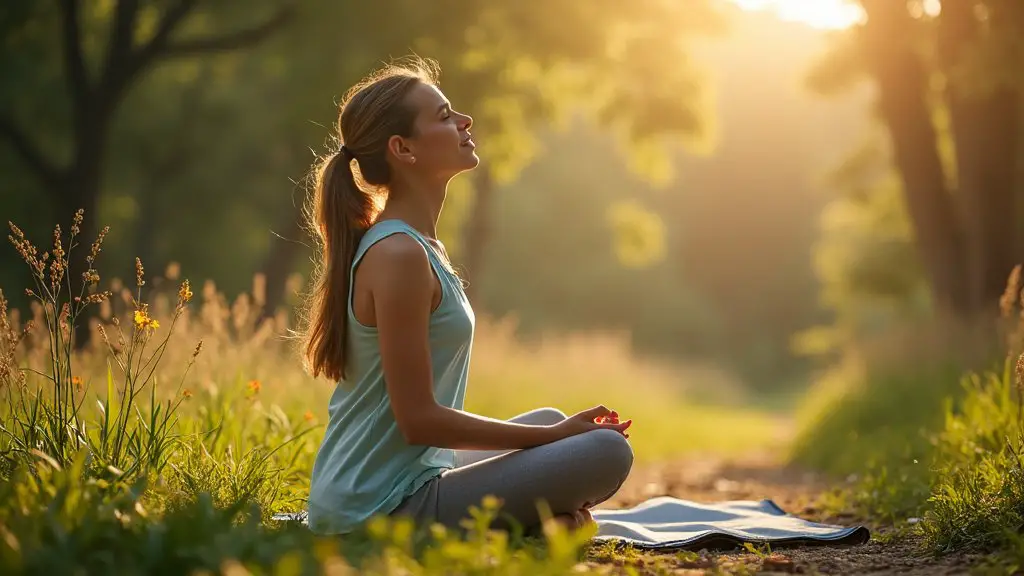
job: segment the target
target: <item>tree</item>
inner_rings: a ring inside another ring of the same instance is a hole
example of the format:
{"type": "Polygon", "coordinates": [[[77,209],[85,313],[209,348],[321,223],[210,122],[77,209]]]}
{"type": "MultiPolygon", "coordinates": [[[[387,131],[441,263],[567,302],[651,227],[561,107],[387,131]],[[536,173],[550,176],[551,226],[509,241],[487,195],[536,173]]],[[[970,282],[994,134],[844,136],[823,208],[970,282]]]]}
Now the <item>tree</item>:
{"type": "Polygon", "coordinates": [[[1024,4],[1010,0],[941,0],[939,13],[928,13],[921,1],[860,0],[867,17],[812,76],[817,87],[826,91],[846,86],[852,73],[864,72],[878,91],[878,115],[888,132],[892,156],[915,239],[916,250],[931,289],[937,311],[962,318],[993,315],[1009,274],[1022,255],[1020,199],[1024,184],[1017,166],[1021,156],[1021,87],[1018,79],[1023,56],[1014,42],[1024,30],[1024,4]]]}
{"type": "Polygon", "coordinates": [[[583,114],[621,139],[627,157],[637,169],[652,180],[664,180],[672,138],[698,142],[708,133],[709,117],[702,78],[688,59],[688,38],[725,29],[723,15],[709,2],[680,3],[649,0],[627,4],[611,1],[580,3],[567,0],[547,3],[543,11],[528,3],[503,3],[491,5],[466,26],[467,44],[461,66],[446,75],[445,87],[454,83],[454,94],[463,107],[476,113],[485,146],[484,162],[474,175],[472,205],[463,233],[462,263],[469,270],[471,296],[476,287],[471,280],[481,278],[492,223],[495,186],[510,181],[536,152],[535,131],[574,112],[583,114]]]}
{"type": "MultiPolygon", "coordinates": [[[[607,0],[584,3],[566,0],[537,3],[467,3],[457,0],[444,0],[428,4],[394,0],[375,9],[403,16],[390,21],[386,35],[365,29],[359,13],[349,14],[337,36],[349,39],[356,57],[347,60],[345,83],[352,82],[380,60],[376,55],[414,52],[440,61],[442,68],[441,87],[458,108],[475,116],[474,136],[481,145],[482,163],[472,176],[473,189],[458,251],[461,268],[469,271],[471,297],[478,288],[491,229],[495,187],[513,180],[538,151],[534,135],[539,128],[563,121],[570,113],[583,113],[621,137],[629,159],[649,176],[657,177],[668,161],[662,136],[672,135],[698,141],[708,128],[709,115],[703,97],[703,83],[686,56],[686,40],[696,34],[721,30],[723,21],[711,2],[691,2],[684,8],[674,1],[650,0],[628,4],[607,0]]],[[[301,244],[278,240],[266,260],[269,314],[283,295],[284,273],[301,244]]],[[[281,229],[296,233],[298,214],[293,208],[281,229]]]]}
{"type": "MultiPolygon", "coordinates": [[[[635,165],[654,175],[663,154],[661,134],[699,136],[708,122],[701,98],[702,82],[686,61],[685,40],[700,31],[714,29],[719,18],[710,1],[693,2],[684,10],[668,0],[646,0],[628,6],[609,0],[586,4],[564,0],[542,4],[396,0],[377,2],[311,0],[294,9],[282,0],[269,0],[244,8],[215,0],[181,0],[144,3],[121,0],[107,12],[79,14],[80,27],[63,26],[44,9],[21,4],[2,24],[0,38],[19,39],[26,22],[41,30],[80,30],[81,59],[85,62],[84,102],[109,108],[104,115],[86,115],[72,84],[46,84],[51,77],[78,77],[50,49],[52,38],[39,35],[32,47],[3,65],[38,86],[11,94],[0,93],[9,112],[10,142],[27,142],[19,163],[30,168],[40,188],[57,206],[93,208],[99,196],[135,197],[138,208],[150,215],[185,214],[185,209],[156,203],[146,182],[162,172],[161,190],[173,190],[178,204],[194,203],[186,212],[203,236],[196,241],[158,221],[136,234],[149,247],[155,233],[181,257],[204,272],[260,266],[266,275],[268,314],[282,302],[285,280],[300,259],[299,186],[312,161],[311,145],[333,122],[332,98],[387,57],[414,52],[437,59],[443,65],[442,87],[459,107],[474,114],[485,165],[475,174],[477,192],[467,196],[475,213],[464,235],[461,259],[479,276],[493,187],[508,181],[538,152],[532,134],[572,112],[581,112],[618,134],[635,165]],[[167,79],[167,70],[186,70],[210,50],[252,45],[275,33],[257,48],[223,56],[198,97],[189,90],[196,80],[167,79]],[[196,259],[198,243],[249,242],[259,235],[263,262],[208,254],[196,259]],[[105,88],[106,63],[125,60],[135,63],[116,91],[105,88]],[[251,203],[276,216],[268,223],[263,212],[241,239],[225,220],[252,216],[251,203]],[[94,58],[95,46],[109,45],[118,29],[122,57],[94,58]],[[169,101],[189,98],[200,101],[184,122],[169,101]],[[127,110],[131,113],[111,136],[114,112],[127,110]],[[119,157],[102,154],[113,137],[119,157]],[[386,26],[371,25],[380,13],[390,14],[386,26]],[[244,190],[248,202],[240,203],[232,193],[244,190]],[[182,152],[203,162],[181,163],[182,152]],[[105,121],[76,122],[76,114],[105,121]],[[244,19],[254,26],[224,24],[244,19]],[[69,148],[67,163],[56,151],[69,148]],[[80,128],[90,128],[88,138],[79,135],[80,128]],[[174,66],[155,66],[173,59],[174,66]]],[[[77,2],[61,4],[77,15],[77,2]]]]}
{"type": "MultiPolygon", "coordinates": [[[[14,7],[3,21],[5,38],[13,37],[30,23],[53,24],[59,37],[61,72],[67,104],[66,142],[70,145],[65,158],[42,145],[10,111],[0,113],[0,139],[15,152],[49,198],[55,221],[68,223],[76,210],[83,207],[91,216],[95,211],[102,187],[110,133],[122,102],[133,87],[161,62],[175,59],[192,58],[242,49],[256,44],[286,23],[292,12],[291,4],[280,5],[272,14],[249,26],[217,31],[201,30],[187,34],[191,19],[197,22],[194,28],[203,28],[197,15],[222,13],[227,9],[213,1],[189,0],[159,1],[119,0],[110,7],[110,12],[97,14],[78,0],[58,0],[56,23],[44,7],[31,3],[14,7]],[[98,50],[102,45],[102,56],[91,58],[98,50]]],[[[95,218],[88,216],[82,226],[83,237],[90,238],[96,232],[95,218]]],[[[83,324],[79,339],[88,338],[87,326],[83,324]]],[[[39,38],[45,47],[54,44],[50,38],[39,38]]],[[[73,278],[79,278],[82,270],[72,270],[73,278]]],[[[47,74],[49,70],[39,65],[40,74],[47,74]]]]}

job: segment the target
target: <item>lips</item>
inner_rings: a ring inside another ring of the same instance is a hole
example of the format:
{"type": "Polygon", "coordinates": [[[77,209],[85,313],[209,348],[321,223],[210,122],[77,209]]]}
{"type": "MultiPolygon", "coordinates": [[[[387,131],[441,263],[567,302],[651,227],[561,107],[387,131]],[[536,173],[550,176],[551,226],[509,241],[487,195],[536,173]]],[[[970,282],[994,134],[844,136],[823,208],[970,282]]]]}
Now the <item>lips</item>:
{"type": "Polygon", "coordinates": [[[460,144],[460,146],[469,147],[475,147],[475,144],[471,136],[467,136],[460,144]]]}

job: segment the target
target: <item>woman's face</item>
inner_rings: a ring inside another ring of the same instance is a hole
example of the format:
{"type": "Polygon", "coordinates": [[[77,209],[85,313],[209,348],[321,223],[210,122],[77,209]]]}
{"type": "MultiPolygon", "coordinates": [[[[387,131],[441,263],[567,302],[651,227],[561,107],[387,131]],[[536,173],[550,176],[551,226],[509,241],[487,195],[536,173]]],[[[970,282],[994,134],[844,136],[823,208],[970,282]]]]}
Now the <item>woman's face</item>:
{"type": "Polygon", "coordinates": [[[405,169],[434,177],[448,179],[461,172],[475,168],[480,161],[475,152],[476,147],[469,132],[472,122],[472,117],[453,111],[450,103],[441,91],[433,85],[419,84],[407,95],[407,104],[417,111],[413,136],[408,138],[392,137],[389,147],[397,160],[405,169]]]}

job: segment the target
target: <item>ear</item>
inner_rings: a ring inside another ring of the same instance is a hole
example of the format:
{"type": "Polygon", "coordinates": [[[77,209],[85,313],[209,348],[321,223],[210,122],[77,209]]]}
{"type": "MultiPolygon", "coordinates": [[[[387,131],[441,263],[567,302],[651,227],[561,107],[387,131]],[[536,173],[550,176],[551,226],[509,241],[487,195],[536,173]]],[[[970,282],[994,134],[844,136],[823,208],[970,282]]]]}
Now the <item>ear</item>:
{"type": "Polygon", "coordinates": [[[389,138],[387,145],[388,152],[399,162],[407,164],[411,164],[415,163],[415,156],[411,147],[411,143],[401,136],[394,135],[389,138]]]}

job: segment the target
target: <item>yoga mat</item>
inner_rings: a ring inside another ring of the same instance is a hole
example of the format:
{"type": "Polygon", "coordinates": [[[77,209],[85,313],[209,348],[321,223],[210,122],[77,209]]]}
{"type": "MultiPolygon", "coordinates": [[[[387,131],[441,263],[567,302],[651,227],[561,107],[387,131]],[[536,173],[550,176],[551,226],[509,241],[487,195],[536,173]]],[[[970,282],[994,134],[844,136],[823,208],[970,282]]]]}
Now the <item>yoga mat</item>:
{"type": "Polygon", "coordinates": [[[866,543],[870,537],[870,531],[862,526],[845,527],[813,522],[788,514],[770,500],[699,503],[665,496],[650,499],[631,508],[621,509],[595,509],[590,511],[598,525],[598,533],[595,539],[600,541],[615,540],[645,549],[717,549],[738,547],[745,543],[777,545],[857,545],[866,543]]]}
{"type": "MultiPolygon", "coordinates": [[[[866,543],[870,537],[870,531],[861,525],[846,527],[812,522],[787,513],[770,500],[752,501],[729,501],[713,503],[699,503],[666,496],[649,499],[629,509],[592,509],[592,515],[599,526],[595,540],[599,542],[613,541],[619,544],[630,544],[637,548],[655,550],[672,549],[676,550],[725,549],[739,547],[746,543],[777,546],[812,545],[858,545],[866,543]]],[[[276,514],[273,520],[306,522],[306,512],[276,514]]]]}

